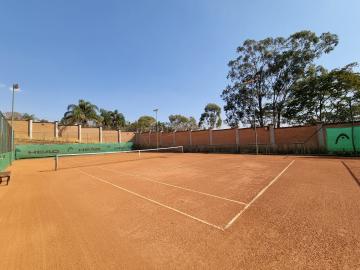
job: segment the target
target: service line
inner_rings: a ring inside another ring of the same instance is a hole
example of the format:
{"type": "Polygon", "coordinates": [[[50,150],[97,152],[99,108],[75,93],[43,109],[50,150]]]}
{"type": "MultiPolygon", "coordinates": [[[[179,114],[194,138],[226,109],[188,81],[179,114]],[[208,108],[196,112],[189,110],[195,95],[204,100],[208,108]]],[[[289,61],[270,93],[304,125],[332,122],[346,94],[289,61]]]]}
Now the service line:
{"type": "Polygon", "coordinates": [[[81,173],[99,181],[105,183],[123,191],[127,192],[135,196],[155,204],[162,207],[166,208],[182,215],[207,225],[221,231],[224,231],[224,228],[221,227],[198,218],[186,213],[174,208],[161,203],[151,199],[132,191],[112,183],[104,179],[88,173],[80,169],[78,169],[81,173]]]}
{"type": "Polygon", "coordinates": [[[207,193],[187,188],[175,185],[169,184],[164,182],[158,181],[146,176],[142,176],[140,175],[127,173],[119,172],[116,170],[111,169],[103,167],[104,166],[99,166],[100,169],[121,175],[133,177],[137,178],[141,178],[145,181],[156,183],[163,185],[168,186],[175,188],[180,189],[194,193],[200,194],[206,196],[215,198],[243,205],[247,205],[247,203],[240,201],[234,200],[227,198],[207,193]]]}
{"type": "Polygon", "coordinates": [[[262,195],[263,195],[266,190],[280,178],[283,173],[296,161],[294,160],[292,160],[274,179],[265,187],[244,207],[239,213],[232,218],[224,228],[224,229],[228,229],[246,210],[262,195]]]}

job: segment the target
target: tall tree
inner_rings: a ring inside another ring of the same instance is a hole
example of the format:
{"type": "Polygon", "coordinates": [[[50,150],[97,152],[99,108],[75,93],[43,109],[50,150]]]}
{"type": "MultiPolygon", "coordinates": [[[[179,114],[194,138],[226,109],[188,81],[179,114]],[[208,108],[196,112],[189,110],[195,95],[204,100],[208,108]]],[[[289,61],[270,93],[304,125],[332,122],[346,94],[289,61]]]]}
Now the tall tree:
{"type": "Polygon", "coordinates": [[[118,110],[110,111],[104,109],[100,109],[100,112],[101,122],[103,126],[104,127],[108,129],[120,129],[124,127],[126,123],[125,118],[123,114],[118,112],[118,110]]]}
{"type": "Polygon", "coordinates": [[[89,126],[89,125],[94,123],[98,123],[100,119],[97,113],[98,111],[98,107],[88,101],[87,101],[80,99],[78,103],[79,104],[70,104],[67,108],[67,113],[66,111],[62,120],[62,123],[67,124],[80,124],[84,126],[89,126]]]}
{"type": "Polygon", "coordinates": [[[212,129],[216,127],[217,128],[221,127],[222,122],[221,117],[221,108],[216,104],[212,103],[208,103],[205,107],[204,109],[204,113],[201,115],[199,123],[199,127],[212,129]]]}
{"type": "Polygon", "coordinates": [[[278,127],[280,127],[282,120],[282,116],[286,115],[285,109],[292,91],[297,82],[305,77],[305,72],[313,63],[317,59],[323,54],[326,54],[332,51],[338,44],[338,36],[330,33],[324,33],[318,36],[313,32],[309,31],[301,31],[291,35],[280,49],[275,51],[273,61],[270,69],[271,75],[271,108],[273,120],[272,122],[278,127]]]}
{"type": "Polygon", "coordinates": [[[150,116],[141,116],[136,122],[136,124],[135,124],[138,131],[150,131],[155,129],[156,124],[156,120],[154,117],[150,116]]]}
{"type": "Polygon", "coordinates": [[[226,122],[233,127],[238,126],[240,123],[247,124],[251,123],[254,116],[261,127],[270,121],[279,127],[288,101],[289,96],[295,83],[299,80],[303,78],[306,70],[314,61],[324,53],[329,53],[337,45],[338,41],[337,36],[330,33],[325,33],[319,36],[312,32],[308,31],[301,31],[294,34],[287,38],[280,37],[276,38],[268,38],[259,41],[251,40],[246,40],[243,45],[237,48],[237,52],[239,55],[236,59],[229,62],[229,69],[228,78],[232,82],[222,91],[222,97],[226,104],[224,107],[227,117],[226,122]]]}
{"type": "Polygon", "coordinates": [[[170,123],[169,124],[169,128],[175,131],[182,131],[191,130],[195,130],[197,129],[197,125],[196,121],[194,117],[188,117],[178,114],[174,114],[176,115],[170,115],[169,118],[170,123]]]}
{"type": "Polygon", "coordinates": [[[308,70],[307,77],[296,84],[290,98],[288,105],[286,117],[293,120],[296,123],[313,123],[318,121],[325,122],[333,122],[352,121],[357,120],[360,116],[360,74],[353,71],[357,63],[352,63],[340,69],[335,69],[329,72],[322,67],[313,67],[308,70]]]}

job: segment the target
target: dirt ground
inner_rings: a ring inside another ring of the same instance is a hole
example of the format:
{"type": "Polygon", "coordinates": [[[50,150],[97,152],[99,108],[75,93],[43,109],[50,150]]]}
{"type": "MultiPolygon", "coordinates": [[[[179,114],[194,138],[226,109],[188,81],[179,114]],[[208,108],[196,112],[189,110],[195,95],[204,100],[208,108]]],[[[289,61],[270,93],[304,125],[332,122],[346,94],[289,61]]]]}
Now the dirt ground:
{"type": "Polygon", "coordinates": [[[360,269],[360,160],[318,157],[262,156],[222,154],[159,154],[140,156],[103,156],[76,158],[59,158],[59,171],[54,171],[54,159],[17,160],[11,168],[12,178],[9,186],[0,186],[0,269],[334,269],[360,269]]]}

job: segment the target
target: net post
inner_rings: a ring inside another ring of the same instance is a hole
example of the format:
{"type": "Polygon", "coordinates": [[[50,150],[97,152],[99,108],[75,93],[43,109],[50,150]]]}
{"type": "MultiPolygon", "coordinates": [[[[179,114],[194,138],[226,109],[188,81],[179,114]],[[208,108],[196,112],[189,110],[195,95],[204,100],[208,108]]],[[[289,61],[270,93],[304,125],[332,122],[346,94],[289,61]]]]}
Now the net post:
{"type": "Polygon", "coordinates": [[[181,152],[184,153],[184,148],[185,147],[181,146],[181,152]]]}
{"type": "Polygon", "coordinates": [[[58,155],[55,155],[55,171],[59,170],[58,169],[58,155]]]}
{"type": "Polygon", "coordinates": [[[140,155],[141,151],[139,149],[138,151],[138,156],[140,159],[140,155]]]}

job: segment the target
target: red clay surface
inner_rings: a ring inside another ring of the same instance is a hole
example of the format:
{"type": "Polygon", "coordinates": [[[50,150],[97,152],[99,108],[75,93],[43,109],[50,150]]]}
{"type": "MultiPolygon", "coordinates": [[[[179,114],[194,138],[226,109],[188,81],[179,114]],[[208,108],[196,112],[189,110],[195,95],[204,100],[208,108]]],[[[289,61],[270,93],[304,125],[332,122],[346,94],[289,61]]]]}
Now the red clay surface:
{"type": "Polygon", "coordinates": [[[360,175],[360,159],[307,158],[286,156],[263,156],[216,154],[146,154],[139,158],[132,155],[72,158],[60,158],[60,170],[53,171],[54,159],[24,160],[16,161],[12,167],[12,179],[9,186],[0,186],[0,269],[360,269],[360,186],[356,180],[360,175]]]}

